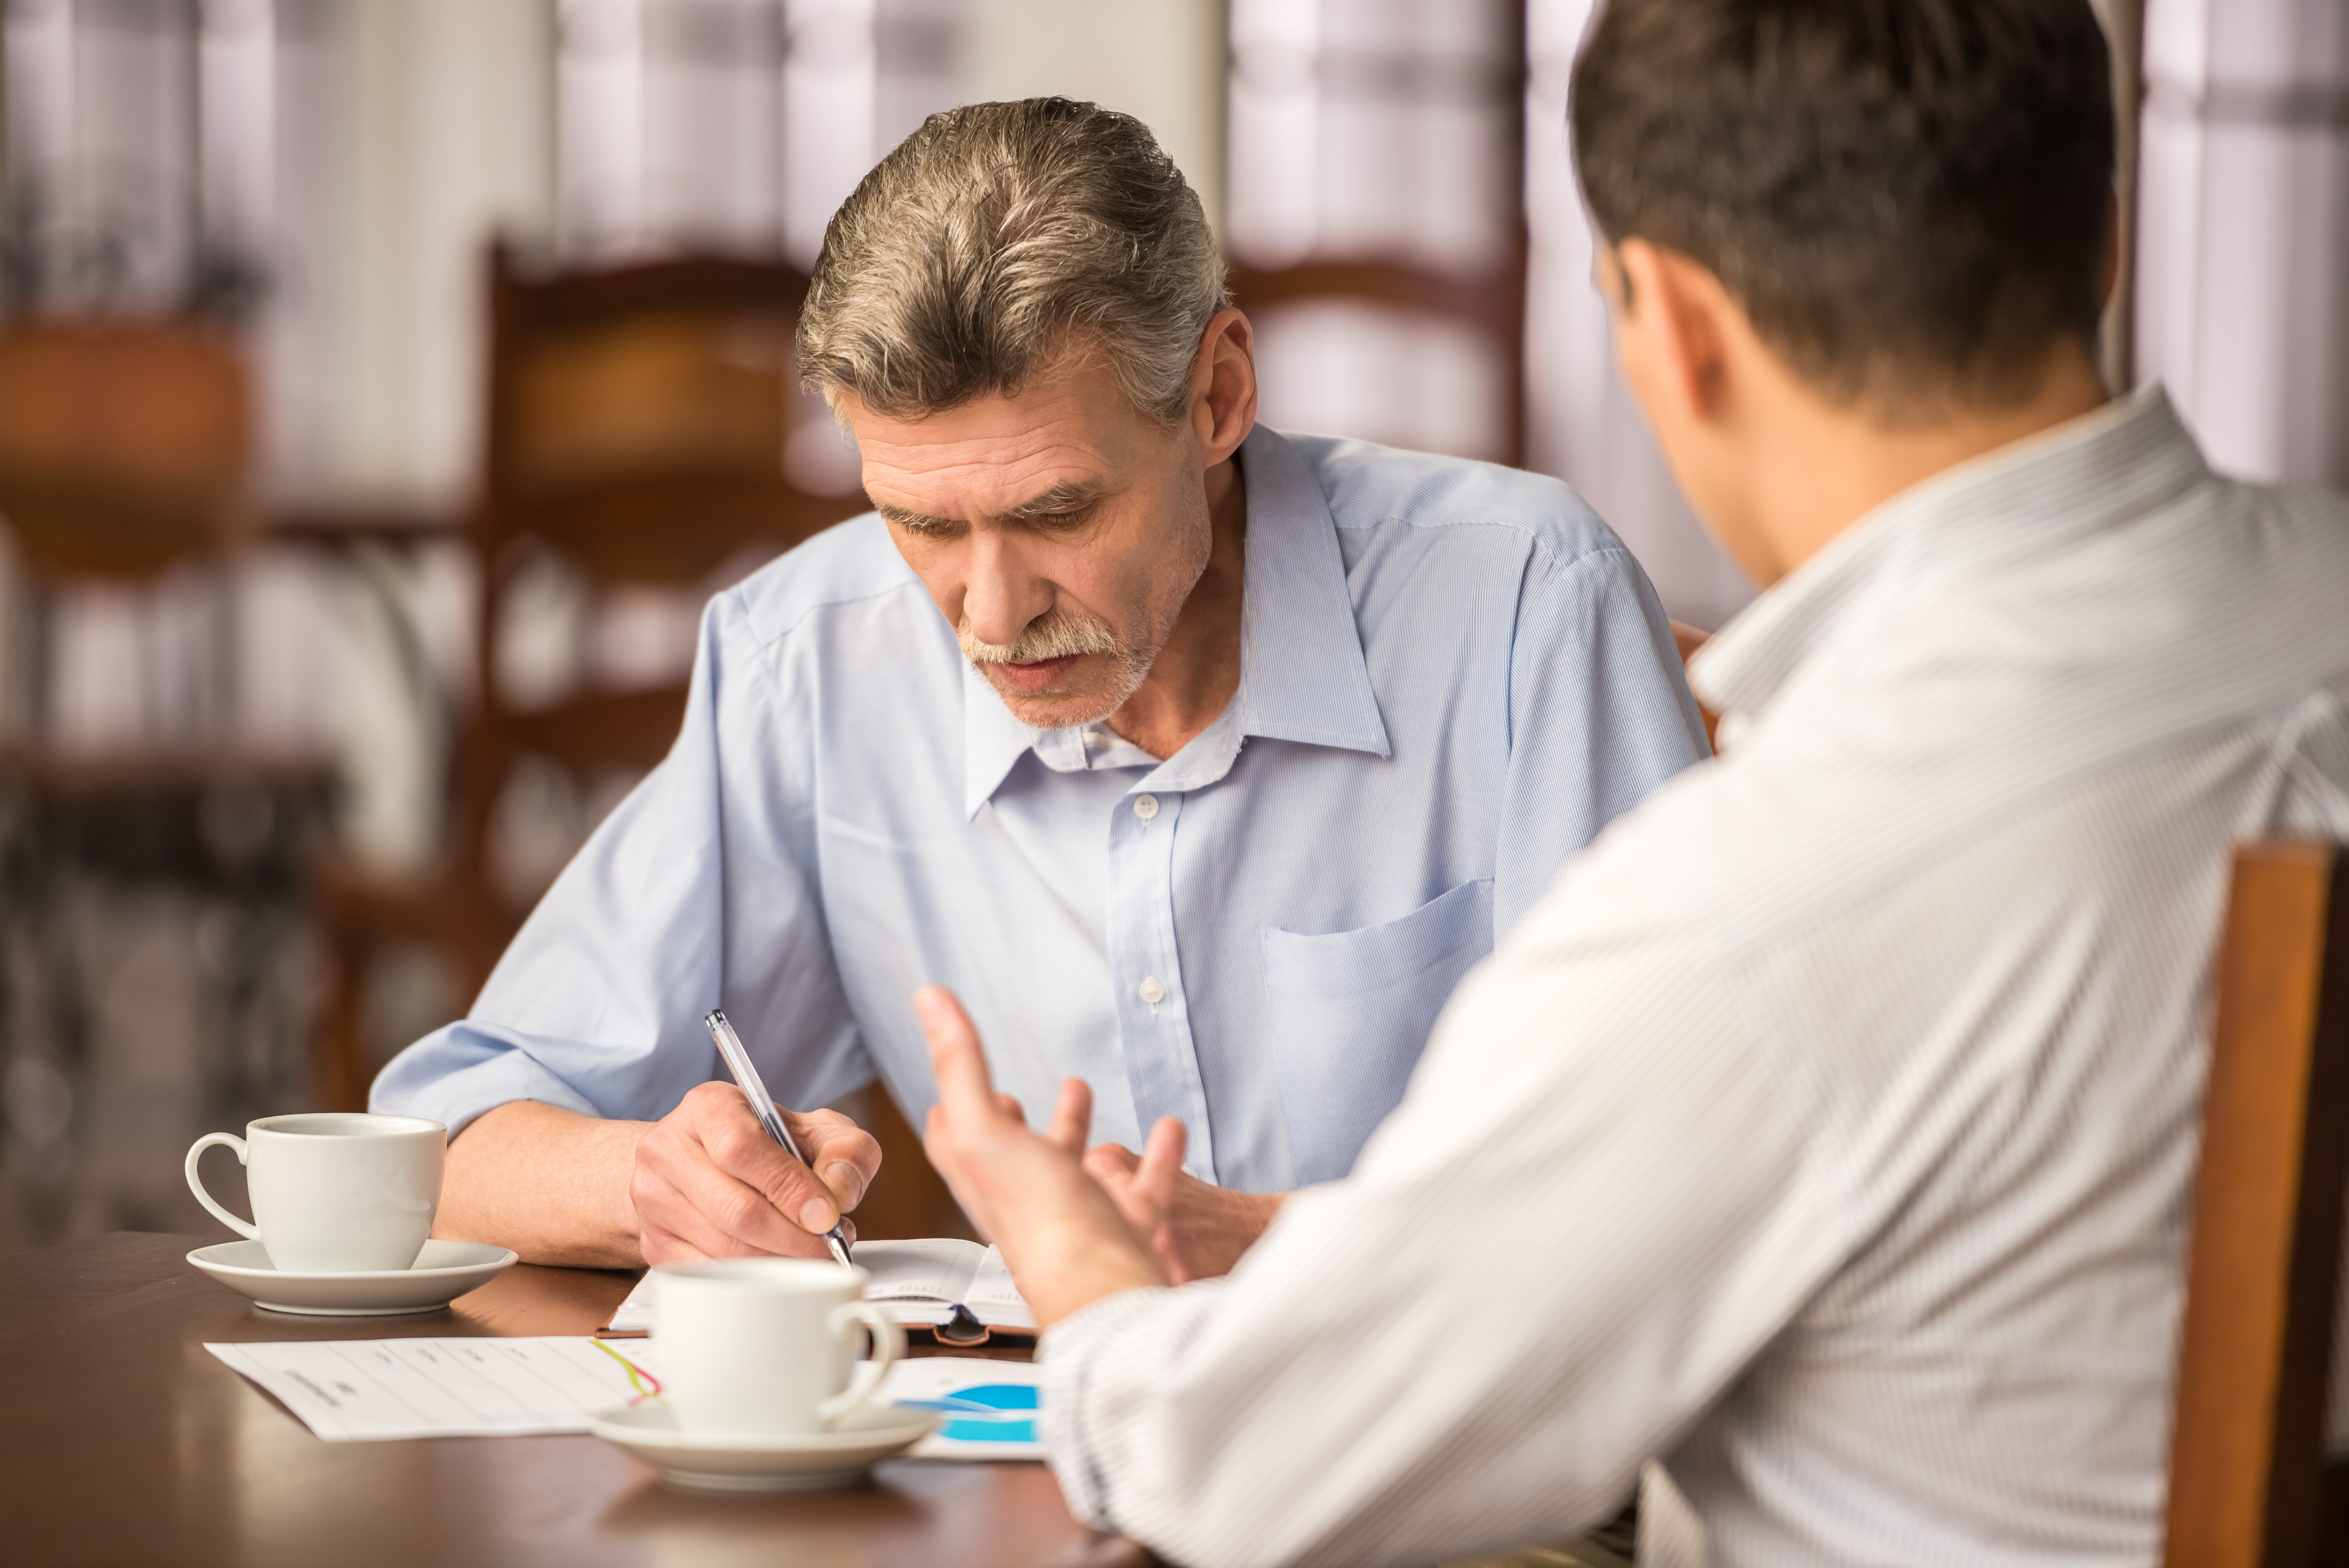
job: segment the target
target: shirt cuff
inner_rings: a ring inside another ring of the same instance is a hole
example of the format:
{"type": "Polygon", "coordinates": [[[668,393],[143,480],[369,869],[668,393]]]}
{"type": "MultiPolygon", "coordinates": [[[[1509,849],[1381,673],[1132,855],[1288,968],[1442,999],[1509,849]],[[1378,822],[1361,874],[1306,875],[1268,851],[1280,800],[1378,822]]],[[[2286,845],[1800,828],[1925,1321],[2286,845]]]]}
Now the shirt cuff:
{"type": "Polygon", "coordinates": [[[1151,1319],[1178,1310],[1177,1290],[1163,1287],[1124,1290],[1093,1302],[1054,1326],[1040,1338],[1037,1356],[1044,1369],[1039,1411],[1044,1449],[1072,1514],[1092,1530],[1117,1533],[1100,1449],[1088,1437],[1092,1414],[1087,1408],[1096,1356],[1115,1351],[1116,1343],[1131,1335],[1148,1335],[1151,1319]]]}
{"type": "Polygon", "coordinates": [[[421,1117],[444,1123],[452,1140],[474,1119],[498,1106],[520,1100],[538,1101],[600,1119],[603,1113],[578,1090],[522,1049],[502,1048],[487,1057],[450,1070],[447,1057],[457,1054],[450,1040],[440,1053],[426,1048],[435,1043],[429,1039],[391,1063],[372,1087],[370,1110],[421,1117]]]}

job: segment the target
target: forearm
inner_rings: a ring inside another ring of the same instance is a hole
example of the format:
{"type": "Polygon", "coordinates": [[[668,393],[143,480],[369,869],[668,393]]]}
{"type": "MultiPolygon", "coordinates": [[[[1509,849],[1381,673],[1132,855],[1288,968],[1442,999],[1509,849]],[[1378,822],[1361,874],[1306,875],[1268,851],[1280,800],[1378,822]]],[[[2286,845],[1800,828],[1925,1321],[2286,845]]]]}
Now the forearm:
{"type": "Polygon", "coordinates": [[[643,1264],[638,1222],[629,1191],[636,1143],[652,1123],[592,1118],[536,1101],[514,1101],[497,1107],[474,1120],[450,1144],[441,1198],[433,1235],[510,1246],[527,1262],[572,1266],[633,1267],[643,1264]]]}

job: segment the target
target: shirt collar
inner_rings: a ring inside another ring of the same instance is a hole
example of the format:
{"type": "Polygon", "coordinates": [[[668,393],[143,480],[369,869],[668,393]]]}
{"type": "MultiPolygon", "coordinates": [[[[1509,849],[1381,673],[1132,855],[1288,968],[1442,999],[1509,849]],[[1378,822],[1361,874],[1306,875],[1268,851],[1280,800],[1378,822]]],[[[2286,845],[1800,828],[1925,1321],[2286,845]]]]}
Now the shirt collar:
{"type": "MultiPolygon", "coordinates": [[[[1200,788],[1224,777],[1247,737],[1286,739],[1391,756],[1391,749],[1369,678],[1333,518],[1320,484],[1286,438],[1259,423],[1238,454],[1247,494],[1247,537],[1242,603],[1242,670],[1239,688],[1227,710],[1182,750],[1136,783],[1135,788],[1174,790],[1200,788]]],[[[1085,741],[1081,727],[1039,731],[1018,721],[981,676],[966,663],[964,674],[966,811],[974,816],[1029,749],[1061,771],[1083,765],[1085,741]]]]}
{"type": "Polygon", "coordinates": [[[1755,720],[1818,649],[1856,619],[1855,607],[1919,576],[1979,572],[2130,519],[2208,474],[2199,452],[2158,385],[2053,428],[1951,468],[1880,504],[1749,605],[1692,658],[1688,674],[1697,696],[1724,717],[1723,746],[1733,744],[1736,730],[1755,720]]]}

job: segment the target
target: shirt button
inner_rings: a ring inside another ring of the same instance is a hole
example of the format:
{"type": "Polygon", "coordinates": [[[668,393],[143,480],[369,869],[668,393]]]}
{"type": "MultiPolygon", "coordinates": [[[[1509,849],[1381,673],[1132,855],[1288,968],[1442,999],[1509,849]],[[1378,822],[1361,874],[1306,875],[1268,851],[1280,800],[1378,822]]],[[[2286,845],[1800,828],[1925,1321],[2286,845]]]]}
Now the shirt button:
{"type": "Polygon", "coordinates": [[[1133,811],[1137,818],[1146,822],[1154,819],[1159,810],[1159,801],[1154,795],[1145,793],[1137,797],[1133,803],[1133,811]]]}
{"type": "Polygon", "coordinates": [[[1138,987],[1138,995],[1147,1005],[1154,1008],[1165,998],[1166,991],[1161,982],[1154,976],[1145,976],[1138,987]]]}

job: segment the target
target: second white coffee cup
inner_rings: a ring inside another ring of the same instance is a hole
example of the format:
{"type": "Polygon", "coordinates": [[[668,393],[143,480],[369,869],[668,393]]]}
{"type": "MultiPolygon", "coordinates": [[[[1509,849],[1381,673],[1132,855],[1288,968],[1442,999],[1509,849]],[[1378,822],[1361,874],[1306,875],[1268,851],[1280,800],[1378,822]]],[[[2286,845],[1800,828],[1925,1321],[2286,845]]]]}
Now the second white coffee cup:
{"type": "Polygon", "coordinates": [[[273,1267],[281,1272],[333,1273],[407,1270],[413,1265],[431,1231],[442,1179],[448,1134],[442,1123],[419,1118],[361,1113],[301,1113],[259,1119],[248,1124],[245,1138],[216,1132],[198,1140],[186,1155],[185,1174],[194,1194],[215,1217],[264,1248],[273,1267]],[[215,1144],[228,1146],[245,1165],[254,1220],[250,1222],[228,1211],[204,1190],[197,1164],[203,1150],[215,1144]]]}
{"type": "Polygon", "coordinates": [[[740,1258],[661,1265],[655,1269],[653,1331],[665,1401],[687,1432],[728,1437],[792,1436],[826,1431],[849,1412],[872,1403],[885,1371],[905,1351],[903,1331],[876,1305],[862,1299],[867,1272],[823,1260],[740,1258]],[[871,1356],[860,1363],[855,1356],[860,1326],[872,1332],[871,1356]]]}

